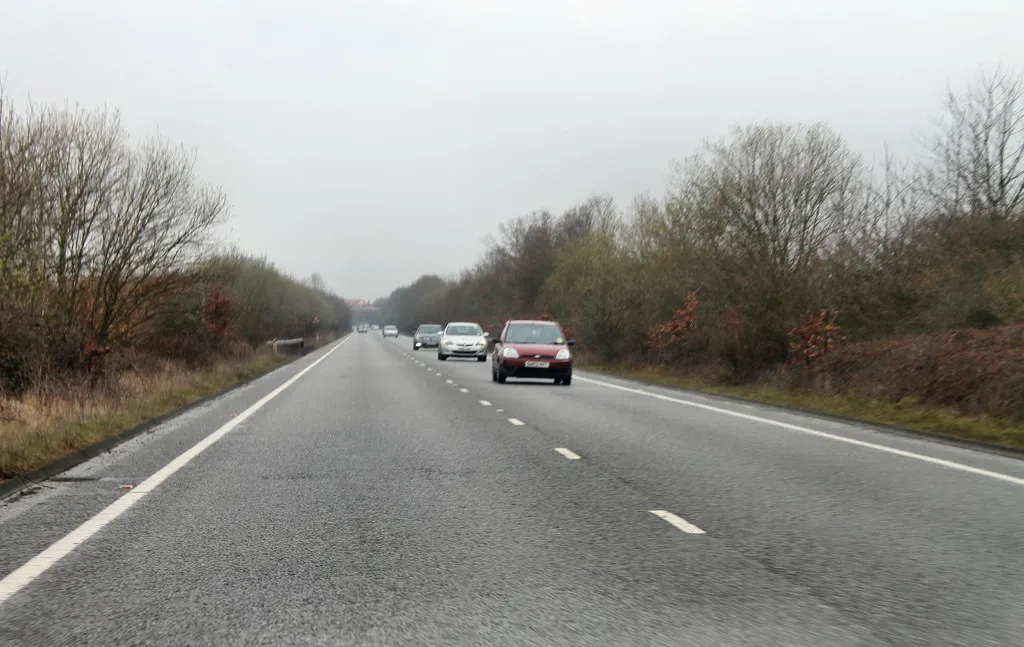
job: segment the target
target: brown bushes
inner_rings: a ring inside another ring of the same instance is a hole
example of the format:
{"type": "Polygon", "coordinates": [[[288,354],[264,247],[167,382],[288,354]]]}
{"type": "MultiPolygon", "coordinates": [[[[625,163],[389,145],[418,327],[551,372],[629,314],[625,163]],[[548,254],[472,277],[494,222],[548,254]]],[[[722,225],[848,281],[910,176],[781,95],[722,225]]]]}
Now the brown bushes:
{"type": "Polygon", "coordinates": [[[905,398],[926,404],[952,408],[966,414],[995,416],[1024,422],[1024,324],[987,329],[968,329],[888,340],[839,345],[814,366],[813,387],[827,393],[850,393],[897,401],[905,398]]]}

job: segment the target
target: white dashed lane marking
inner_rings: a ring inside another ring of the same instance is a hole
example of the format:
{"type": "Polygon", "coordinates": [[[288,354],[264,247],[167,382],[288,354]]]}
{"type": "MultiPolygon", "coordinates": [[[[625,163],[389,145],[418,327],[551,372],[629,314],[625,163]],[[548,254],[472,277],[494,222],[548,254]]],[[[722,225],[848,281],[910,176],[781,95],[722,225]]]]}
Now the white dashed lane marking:
{"type": "Polygon", "coordinates": [[[689,534],[705,534],[705,531],[682,518],[670,512],[663,510],[650,510],[651,513],[666,521],[680,530],[689,534]]]}

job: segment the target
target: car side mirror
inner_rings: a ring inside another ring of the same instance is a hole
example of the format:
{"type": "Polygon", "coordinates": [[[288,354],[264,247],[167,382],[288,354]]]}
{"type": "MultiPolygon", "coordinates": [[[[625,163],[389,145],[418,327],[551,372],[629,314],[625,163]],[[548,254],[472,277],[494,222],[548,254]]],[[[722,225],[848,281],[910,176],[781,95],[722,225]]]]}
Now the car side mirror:
{"type": "Polygon", "coordinates": [[[484,335],[482,335],[486,338],[490,338],[491,336],[489,332],[484,332],[484,335]]]}
{"type": "Polygon", "coordinates": [[[569,346],[571,347],[576,345],[576,341],[571,339],[566,342],[568,347],[569,346]]]}

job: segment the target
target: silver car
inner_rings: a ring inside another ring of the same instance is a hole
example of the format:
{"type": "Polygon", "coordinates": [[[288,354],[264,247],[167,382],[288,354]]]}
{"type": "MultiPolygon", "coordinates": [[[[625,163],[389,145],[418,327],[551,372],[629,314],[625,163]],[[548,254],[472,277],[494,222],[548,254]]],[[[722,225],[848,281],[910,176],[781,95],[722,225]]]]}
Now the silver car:
{"type": "Polygon", "coordinates": [[[488,353],[488,342],[489,334],[484,332],[479,324],[468,322],[454,322],[447,324],[441,338],[441,343],[438,349],[438,359],[442,361],[446,360],[450,357],[476,358],[480,362],[486,361],[488,353]]]}
{"type": "Polygon", "coordinates": [[[414,333],[413,338],[413,350],[418,350],[421,348],[439,348],[443,331],[443,326],[435,324],[421,324],[414,333]]]}

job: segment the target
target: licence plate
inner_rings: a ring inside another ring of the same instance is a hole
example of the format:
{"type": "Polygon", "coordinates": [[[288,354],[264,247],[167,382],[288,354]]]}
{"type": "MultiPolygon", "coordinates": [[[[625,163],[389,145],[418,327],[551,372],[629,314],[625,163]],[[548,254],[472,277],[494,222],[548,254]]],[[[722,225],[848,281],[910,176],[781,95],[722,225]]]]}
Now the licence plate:
{"type": "Polygon", "coordinates": [[[525,361],[525,367],[530,368],[547,368],[550,366],[549,362],[543,361],[525,361]]]}

